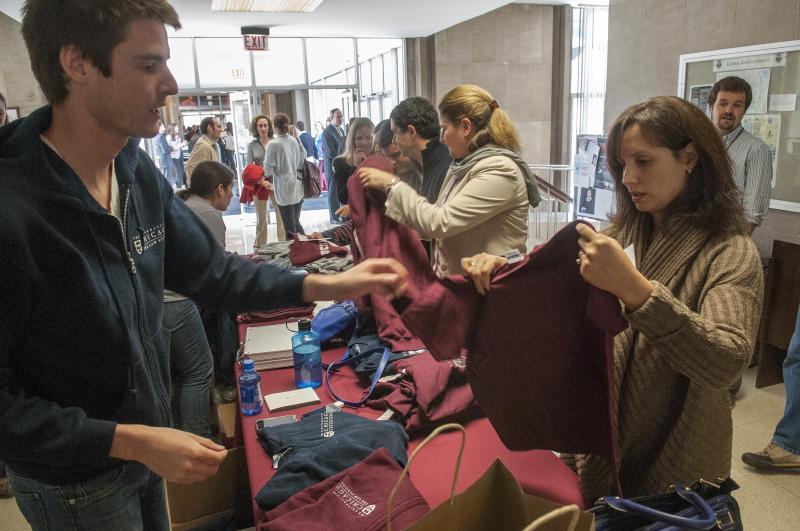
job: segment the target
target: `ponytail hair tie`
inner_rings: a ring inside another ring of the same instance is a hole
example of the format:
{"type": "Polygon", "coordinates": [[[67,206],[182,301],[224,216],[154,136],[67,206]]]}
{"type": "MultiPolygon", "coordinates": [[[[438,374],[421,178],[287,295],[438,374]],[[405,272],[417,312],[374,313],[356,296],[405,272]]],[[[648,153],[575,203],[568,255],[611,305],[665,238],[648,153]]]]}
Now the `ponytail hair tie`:
{"type": "Polygon", "coordinates": [[[489,104],[490,111],[494,111],[496,109],[500,107],[497,101],[493,99],[492,99],[490,103],[489,104]]]}

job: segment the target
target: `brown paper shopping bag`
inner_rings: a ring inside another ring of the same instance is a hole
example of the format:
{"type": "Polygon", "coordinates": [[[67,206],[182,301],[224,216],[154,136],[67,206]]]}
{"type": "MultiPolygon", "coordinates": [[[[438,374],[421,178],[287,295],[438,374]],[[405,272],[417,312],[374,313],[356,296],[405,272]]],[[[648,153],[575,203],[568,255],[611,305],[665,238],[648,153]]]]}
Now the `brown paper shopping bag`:
{"type": "Polygon", "coordinates": [[[416,454],[430,440],[442,431],[457,429],[462,432],[462,446],[457,458],[455,475],[451,491],[451,498],[428,513],[420,520],[407,529],[411,531],[483,531],[490,529],[509,531],[590,531],[594,529],[594,515],[580,511],[576,505],[567,506],[524,493],[517,481],[503,463],[498,458],[477,481],[461,494],[453,495],[466,433],[461,425],[447,424],[436,429],[412,454],[400,479],[405,475],[416,454]]]}

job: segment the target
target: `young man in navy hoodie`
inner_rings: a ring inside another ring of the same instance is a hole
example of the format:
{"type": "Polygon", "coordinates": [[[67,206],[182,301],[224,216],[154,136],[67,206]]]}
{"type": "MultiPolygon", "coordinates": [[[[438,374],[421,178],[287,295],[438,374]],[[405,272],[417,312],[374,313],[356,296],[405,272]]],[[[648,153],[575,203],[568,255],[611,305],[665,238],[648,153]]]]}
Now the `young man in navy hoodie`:
{"type": "Polygon", "coordinates": [[[0,459],[6,462],[19,507],[34,529],[168,529],[161,477],[177,482],[198,482],[215,474],[227,451],[209,440],[170,428],[168,340],[161,325],[164,287],[185,294],[206,307],[228,311],[263,310],[307,301],[349,298],[373,291],[397,296],[405,289],[406,271],[393,260],[374,260],[332,277],[302,274],[225,255],[207,230],[173,194],[171,188],[139,146],[139,137],[154,137],[165,97],[177,93],[177,85],[166,64],[169,54],[165,23],[179,29],[178,16],[166,0],[27,0],[23,9],[23,31],[35,75],[50,104],[18,122],[0,128],[0,181],[6,196],[0,219],[0,459]]]}

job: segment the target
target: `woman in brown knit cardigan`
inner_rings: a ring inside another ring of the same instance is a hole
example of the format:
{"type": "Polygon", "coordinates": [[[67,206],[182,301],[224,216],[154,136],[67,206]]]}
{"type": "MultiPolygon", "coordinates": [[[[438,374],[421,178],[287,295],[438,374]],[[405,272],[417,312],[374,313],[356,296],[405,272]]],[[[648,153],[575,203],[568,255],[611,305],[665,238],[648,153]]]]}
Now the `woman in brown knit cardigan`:
{"type": "MultiPolygon", "coordinates": [[[[618,433],[621,453],[620,481],[625,497],[665,492],[674,483],[724,479],[731,473],[732,425],[728,388],[747,366],[752,352],[762,303],[763,282],[758,251],[747,233],[739,196],[724,147],[711,122],[697,107],[677,97],[658,97],[626,109],[613,125],[608,138],[608,164],[616,184],[616,212],[607,231],[599,234],[585,225],[578,225],[582,251],[577,259],[584,280],[619,297],[629,328],[615,338],[615,359],[618,433]],[[633,246],[637,264],[631,262],[623,250],[633,246]]],[[[596,456],[569,454],[561,457],[578,472],[587,501],[615,492],[610,464],[596,456]]],[[[488,287],[488,273],[504,259],[483,254],[463,260],[463,267],[479,288],[488,287]]]]}

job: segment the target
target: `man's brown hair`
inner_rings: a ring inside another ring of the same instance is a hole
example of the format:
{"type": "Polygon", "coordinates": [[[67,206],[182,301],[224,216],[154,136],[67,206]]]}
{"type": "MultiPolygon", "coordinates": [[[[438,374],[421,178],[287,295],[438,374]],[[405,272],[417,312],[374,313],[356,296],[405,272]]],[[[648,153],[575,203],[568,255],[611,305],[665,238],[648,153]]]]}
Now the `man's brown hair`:
{"type": "Polygon", "coordinates": [[[139,19],[154,20],[169,25],[176,29],[180,28],[179,18],[173,7],[165,0],[27,0],[23,7],[22,33],[29,53],[32,69],[48,101],[52,104],[63,103],[69,92],[64,71],[60,63],[60,51],[64,46],[73,45],[81,50],[83,57],[87,59],[107,77],[111,75],[111,56],[115,47],[124,40],[130,23],[139,19]]]}
{"type": "Polygon", "coordinates": [[[745,94],[745,111],[748,109],[752,101],[752,91],[751,87],[747,81],[737,76],[728,76],[717,81],[712,87],[707,99],[707,103],[713,107],[716,101],[719,92],[722,91],[745,94]]]}

